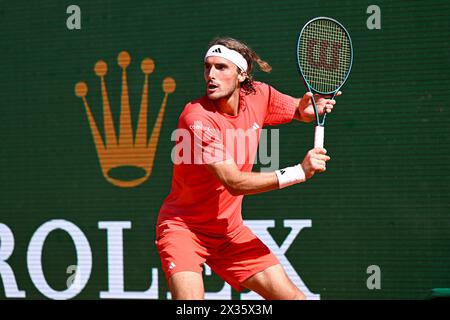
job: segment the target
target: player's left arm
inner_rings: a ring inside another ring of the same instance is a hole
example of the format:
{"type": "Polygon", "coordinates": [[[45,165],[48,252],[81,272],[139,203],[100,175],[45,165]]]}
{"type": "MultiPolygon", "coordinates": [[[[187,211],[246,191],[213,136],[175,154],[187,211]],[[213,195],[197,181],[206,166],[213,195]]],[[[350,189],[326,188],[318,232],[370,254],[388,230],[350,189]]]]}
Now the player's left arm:
{"type": "MultiPolygon", "coordinates": [[[[315,118],[314,107],[311,100],[312,94],[311,92],[307,92],[301,99],[295,99],[295,102],[298,107],[293,118],[299,121],[306,122],[312,122],[315,118]]],[[[315,98],[317,108],[321,117],[325,113],[331,113],[335,104],[336,104],[336,100],[332,99],[329,99],[329,97],[321,95],[316,95],[315,98]]],[[[340,91],[335,95],[338,96],[343,93],[340,91]]]]}

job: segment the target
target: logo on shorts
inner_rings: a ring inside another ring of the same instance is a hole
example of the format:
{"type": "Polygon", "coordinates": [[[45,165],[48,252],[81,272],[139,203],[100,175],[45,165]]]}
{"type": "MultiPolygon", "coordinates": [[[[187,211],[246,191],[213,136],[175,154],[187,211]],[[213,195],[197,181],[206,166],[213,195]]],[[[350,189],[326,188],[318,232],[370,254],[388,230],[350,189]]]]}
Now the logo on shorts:
{"type": "Polygon", "coordinates": [[[171,270],[175,268],[176,266],[174,262],[170,262],[169,266],[168,267],[169,270],[171,270]]]}

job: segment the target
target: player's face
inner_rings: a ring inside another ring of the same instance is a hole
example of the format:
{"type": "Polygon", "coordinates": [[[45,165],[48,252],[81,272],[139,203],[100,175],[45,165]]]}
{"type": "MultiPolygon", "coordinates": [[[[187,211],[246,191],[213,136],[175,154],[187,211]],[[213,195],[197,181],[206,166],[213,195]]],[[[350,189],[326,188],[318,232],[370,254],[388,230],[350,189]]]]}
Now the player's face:
{"type": "Polygon", "coordinates": [[[235,64],[225,58],[212,56],[207,58],[204,64],[204,76],[206,84],[206,95],[212,100],[216,100],[230,97],[235,91],[239,89],[239,83],[245,80],[243,75],[238,73],[238,69],[235,64]]]}

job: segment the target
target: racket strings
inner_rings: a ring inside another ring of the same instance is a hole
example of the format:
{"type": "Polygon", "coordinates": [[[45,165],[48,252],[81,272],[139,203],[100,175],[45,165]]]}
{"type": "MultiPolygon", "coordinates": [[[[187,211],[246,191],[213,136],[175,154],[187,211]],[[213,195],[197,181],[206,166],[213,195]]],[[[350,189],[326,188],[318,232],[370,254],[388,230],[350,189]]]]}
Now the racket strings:
{"type": "Polygon", "coordinates": [[[342,83],[345,79],[350,69],[352,52],[349,38],[345,30],[339,25],[331,20],[323,19],[318,19],[308,24],[304,29],[300,38],[298,51],[300,66],[305,78],[313,89],[320,92],[332,92],[339,88],[342,83]]]}

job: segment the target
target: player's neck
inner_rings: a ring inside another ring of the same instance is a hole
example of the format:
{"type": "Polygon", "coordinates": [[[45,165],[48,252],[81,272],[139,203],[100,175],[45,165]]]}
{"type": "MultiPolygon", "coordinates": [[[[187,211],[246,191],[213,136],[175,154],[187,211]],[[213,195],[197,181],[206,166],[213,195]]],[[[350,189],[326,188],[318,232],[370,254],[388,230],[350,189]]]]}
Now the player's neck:
{"type": "Polygon", "coordinates": [[[216,100],[214,102],[218,110],[222,113],[229,114],[227,115],[235,116],[238,114],[239,110],[239,100],[240,96],[239,93],[239,89],[236,89],[230,96],[216,100]]]}

